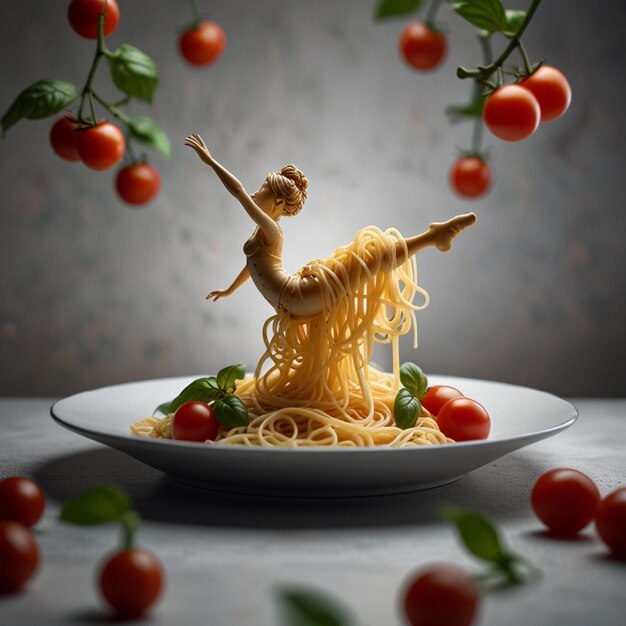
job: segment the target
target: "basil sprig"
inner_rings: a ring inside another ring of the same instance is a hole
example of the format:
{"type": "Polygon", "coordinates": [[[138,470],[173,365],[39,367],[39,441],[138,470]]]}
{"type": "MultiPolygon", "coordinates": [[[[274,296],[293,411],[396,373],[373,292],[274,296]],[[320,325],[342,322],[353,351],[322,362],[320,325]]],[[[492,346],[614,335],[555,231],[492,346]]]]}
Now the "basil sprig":
{"type": "Polygon", "coordinates": [[[60,521],[81,526],[90,526],[116,522],[120,524],[123,530],[123,546],[126,550],[133,548],[136,531],[140,521],[140,516],[134,509],[132,501],[126,491],[118,485],[110,484],[103,484],[93,486],[82,491],[65,502],[60,515],[60,521]]]}
{"type": "Polygon", "coordinates": [[[166,415],[175,412],[181,405],[191,401],[198,401],[211,404],[218,421],[225,426],[231,428],[247,425],[249,420],[247,409],[239,397],[235,395],[236,387],[236,381],[244,378],[246,369],[244,365],[236,364],[221,369],[216,376],[203,377],[195,380],[185,387],[176,398],[157,407],[154,412],[161,412],[166,415]]]}
{"type": "Polygon", "coordinates": [[[402,429],[407,429],[415,426],[421,411],[421,400],[427,391],[428,385],[427,377],[422,370],[418,366],[411,362],[406,362],[400,368],[400,379],[403,386],[399,391],[395,399],[394,406],[394,418],[397,426],[402,429]]]}
{"type": "Polygon", "coordinates": [[[541,576],[541,571],[522,556],[510,550],[501,537],[495,525],[485,515],[473,510],[456,506],[446,506],[440,512],[441,516],[455,526],[461,540],[468,551],[475,556],[490,565],[490,569],[476,577],[477,582],[486,590],[531,582],[541,576]]]}

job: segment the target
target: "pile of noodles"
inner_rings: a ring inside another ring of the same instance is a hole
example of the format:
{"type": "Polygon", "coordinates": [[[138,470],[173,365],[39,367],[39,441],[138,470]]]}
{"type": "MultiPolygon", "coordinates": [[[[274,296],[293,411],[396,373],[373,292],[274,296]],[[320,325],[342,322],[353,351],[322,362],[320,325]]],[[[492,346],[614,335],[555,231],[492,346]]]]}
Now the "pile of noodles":
{"type": "MultiPolygon", "coordinates": [[[[404,246],[404,240],[394,228],[384,231],[374,227],[367,227],[358,232],[352,243],[335,251],[329,259],[310,263],[298,272],[298,276],[314,276],[323,287],[325,306],[321,313],[308,317],[292,317],[287,311],[280,311],[266,321],[263,331],[266,350],[260,359],[253,376],[238,383],[236,392],[248,410],[251,422],[246,426],[222,430],[213,444],[236,444],[271,447],[333,446],[390,446],[425,445],[450,442],[438,429],[435,419],[424,411],[413,428],[401,429],[396,426],[393,415],[394,400],[400,385],[398,338],[413,329],[415,347],[417,343],[415,312],[428,306],[428,294],[416,283],[416,259],[403,255],[407,260],[394,269],[398,245],[404,246]],[[376,343],[392,344],[392,374],[384,373],[369,364],[376,343]],[[412,302],[418,292],[424,301],[418,306],[412,302]]],[[[172,413],[164,418],[150,417],[133,424],[131,430],[137,436],[171,438],[172,413]]]]}

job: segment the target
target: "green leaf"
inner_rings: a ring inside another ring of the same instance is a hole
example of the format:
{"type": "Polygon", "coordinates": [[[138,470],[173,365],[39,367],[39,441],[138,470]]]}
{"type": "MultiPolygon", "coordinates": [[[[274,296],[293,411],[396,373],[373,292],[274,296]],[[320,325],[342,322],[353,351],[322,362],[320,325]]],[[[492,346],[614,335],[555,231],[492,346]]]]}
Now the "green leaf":
{"type": "Polygon", "coordinates": [[[507,23],[504,6],[500,0],[460,0],[453,3],[453,7],[456,12],[473,25],[490,33],[505,31],[507,23]]]}
{"type": "Polygon", "coordinates": [[[411,390],[402,387],[399,391],[395,399],[394,406],[394,418],[397,426],[402,429],[410,428],[415,426],[421,410],[421,403],[411,390]]]}
{"type": "Polygon", "coordinates": [[[88,489],[71,498],[65,503],[61,512],[60,519],[65,522],[80,525],[95,525],[122,520],[125,514],[133,510],[132,502],[126,492],[120,487],[113,485],[99,485],[88,489]]]}
{"type": "Polygon", "coordinates": [[[165,415],[167,415],[172,412],[170,409],[172,403],[173,402],[169,401],[161,404],[154,409],[154,413],[156,413],[160,412],[165,415]]]}
{"type": "Polygon", "coordinates": [[[220,391],[215,377],[204,377],[195,380],[183,389],[177,397],[169,403],[168,407],[166,402],[158,407],[162,412],[166,414],[174,412],[178,407],[187,402],[192,401],[199,401],[207,403],[213,402],[219,397],[220,391]]]}
{"type": "Polygon", "coordinates": [[[290,589],[280,589],[278,593],[281,600],[285,626],[347,626],[353,622],[346,610],[327,594],[311,590],[290,588],[290,589]]]}
{"type": "Polygon", "coordinates": [[[471,118],[482,117],[484,105],[486,97],[480,93],[477,98],[469,104],[461,105],[451,105],[446,108],[446,114],[453,118],[460,118],[469,117],[471,118]]]}
{"type": "Polygon", "coordinates": [[[123,44],[114,52],[107,56],[110,65],[112,79],[115,85],[122,91],[131,96],[151,103],[159,82],[158,72],[154,61],[142,51],[128,44],[123,44]]]}
{"type": "Polygon", "coordinates": [[[220,370],[217,375],[217,383],[220,388],[224,390],[230,391],[234,390],[236,380],[244,379],[246,371],[245,365],[237,364],[226,367],[220,370]]]}
{"type": "Polygon", "coordinates": [[[375,19],[378,20],[390,17],[395,17],[405,15],[416,11],[420,9],[423,3],[423,0],[381,0],[378,4],[375,11],[375,19]]]}
{"type": "Polygon", "coordinates": [[[247,426],[249,419],[247,409],[239,397],[233,394],[229,394],[224,397],[217,400],[213,406],[217,420],[222,424],[230,428],[242,426],[247,426]]]}
{"type": "Polygon", "coordinates": [[[420,367],[411,362],[405,362],[400,368],[400,378],[402,385],[411,391],[416,396],[418,400],[422,398],[427,389],[428,383],[426,376],[420,367]]]}
{"type": "Polygon", "coordinates": [[[506,10],[505,13],[506,20],[506,24],[504,32],[507,36],[514,36],[518,31],[526,17],[526,12],[521,10],[506,10]]]}
{"type": "Polygon", "coordinates": [[[511,554],[503,548],[497,529],[484,515],[472,510],[459,507],[447,506],[441,512],[442,516],[447,520],[455,525],[466,548],[477,557],[483,560],[499,565],[505,564],[511,560],[511,554]]]}
{"type": "Polygon", "coordinates": [[[51,116],[68,107],[78,96],[75,86],[69,82],[57,80],[40,80],[26,88],[20,93],[0,120],[3,134],[12,126],[23,118],[34,120],[51,116]]]}
{"type": "Polygon", "coordinates": [[[170,157],[170,142],[166,133],[148,116],[137,116],[130,119],[128,125],[133,138],[155,149],[166,157],[170,157]]]}

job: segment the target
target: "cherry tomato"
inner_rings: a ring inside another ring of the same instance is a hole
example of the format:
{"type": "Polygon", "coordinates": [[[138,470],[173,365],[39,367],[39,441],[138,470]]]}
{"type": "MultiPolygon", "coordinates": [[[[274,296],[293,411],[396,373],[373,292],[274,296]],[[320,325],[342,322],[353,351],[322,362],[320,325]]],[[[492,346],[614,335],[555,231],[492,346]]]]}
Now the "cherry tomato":
{"type": "Polygon", "coordinates": [[[94,126],[80,131],[77,143],[78,154],[85,165],[90,168],[96,170],[104,170],[111,167],[121,160],[123,156],[125,148],[125,139],[121,130],[116,126],[108,122],[101,122],[94,126]]]}
{"type": "Polygon", "coordinates": [[[469,626],[474,620],[478,610],[480,601],[480,592],[478,587],[471,577],[464,571],[458,567],[450,564],[437,564],[424,569],[410,582],[404,596],[404,612],[411,626],[469,626]]]}
{"type": "Polygon", "coordinates": [[[571,88],[567,79],[564,74],[554,67],[543,65],[527,78],[522,81],[520,85],[532,92],[539,104],[541,112],[541,122],[551,121],[560,117],[565,113],[569,106],[571,101],[571,88]]]}
{"type": "Polygon", "coordinates": [[[421,400],[421,405],[433,415],[437,415],[445,403],[454,398],[463,397],[463,394],[457,389],[450,386],[440,385],[436,385],[429,388],[421,400]]]}
{"type": "Polygon", "coordinates": [[[43,513],[45,505],[45,497],[40,487],[32,480],[22,477],[10,477],[0,481],[0,520],[7,521],[16,521],[27,527],[32,527],[38,522],[43,513]]]}
{"type": "Polygon", "coordinates": [[[598,533],[603,541],[617,558],[626,560],[626,487],[622,487],[614,491],[604,498],[600,504],[596,514],[595,522],[598,533]]]}
{"type": "Polygon", "coordinates": [[[219,428],[219,423],[211,406],[203,402],[195,401],[190,401],[180,406],[176,411],[173,418],[172,427],[172,435],[173,439],[203,442],[207,440],[214,440],[218,434],[219,428]]]}
{"type": "Polygon", "coordinates": [[[399,47],[400,53],[408,65],[419,70],[429,70],[434,69],[442,63],[446,55],[447,49],[447,37],[442,33],[431,29],[423,23],[413,22],[406,27],[402,32],[399,41],[399,47]]]}
{"type": "Polygon", "coordinates": [[[178,41],[180,51],[186,61],[193,65],[202,66],[210,64],[217,60],[223,52],[226,46],[226,36],[221,26],[215,22],[209,21],[203,21],[196,27],[181,34],[178,41]]]}
{"type": "Polygon", "coordinates": [[[78,129],[78,123],[70,117],[64,116],[55,121],[51,129],[49,139],[54,152],[63,159],[69,161],[80,161],[80,157],[77,150],[78,129]]]}
{"type": "Polygon", "coordinates": [[[18,522],[10,521],[0,521],[0,591],[7,592],[14,592],[21,588],[34,574],[39,564],[39,548],[30,530],[18,522]]]}
{"type": "Polygon", "coordinates": [[[527,89],[519,85],[506,85],[499,88],[487,99],[483,111],[483,118],[487,127],[495,136],[506,141],[518,141],[526,138],[533,134],[539,124],[541,113],[539,105],[534,95],[527,89]]]}
{"type": "Polygon", "coordinates": [[[100,589],[105,599],[116,611],[119,615],[129,619],[141,616],[155,601],[161,592],[164,580],[164,575],[160,562],[152,553],[142,549],[130,549],[116,554],[109,558],[104,565],[100,574],[100,589]]]}
{"type": "MultiPolygon", "coordinates": [[[[98,34],[98,20],[103,8],[104,0],[72,0],[68,8],[68,20],[75,32],[85,38],[92,39],[96,39],[98,34]]],[[[104,37],[109,36],[116,28],[120,18],[120,11],[116,0],[107,0],[106,3],[104,25],[104,37]]]]}
{"type": "Polygon", "coordinates": [[[488,164],[482,159],[475,157],[463,157],[456,161],[450,171],[450,184],[453,190],[459,195],[466,198],[476,198],[482,196],[489,190],[491,183],[491,170],[488,164]]]}
{"type": "Polygon", "coordinates": [[[490,431],[490,418],[485,408],[474,400],[464,397],[452,399],[445,403],[437,415],[437,422],[440,429],[446,436],[456,441],[487,439],[490,431]]]}
{"type": "Polygon", "coordinates": [[[153,197],[157,195],[161,185],[161,178],[158,171],[152,166],[146,163],[140,163],[124,167],[119,170],[116,179],[116,188],[119,195],[125,202],[135,205],[141,205],[150,201],[153,197]]]}
{"type": "Polygon", "coordinates": [[[598,488],[588,476],[577,470],[568,468],[557,468],[544,473],[536,482],[531,493],[531,503],[537,517],[554,533],[558,535],[569,536],[575,535],[593,520],[601,498],[598,488]]]}

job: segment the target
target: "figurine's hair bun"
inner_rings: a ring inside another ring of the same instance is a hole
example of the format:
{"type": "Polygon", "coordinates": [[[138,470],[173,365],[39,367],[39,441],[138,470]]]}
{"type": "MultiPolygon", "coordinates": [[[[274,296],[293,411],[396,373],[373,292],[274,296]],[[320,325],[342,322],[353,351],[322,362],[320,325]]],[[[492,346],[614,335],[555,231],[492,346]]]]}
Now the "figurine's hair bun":
{"type": "Polygon", "coordinates": [[[302,171],[293,164],[290,164],[283,167],[280,172],[271,172],[267,177],[267,181],[270,188],[277,198],[282,198],[285,203],[283,214],[289,216],[297,214],[301,209],[307,197],[308,180],[304,175],[302,171]]]}

